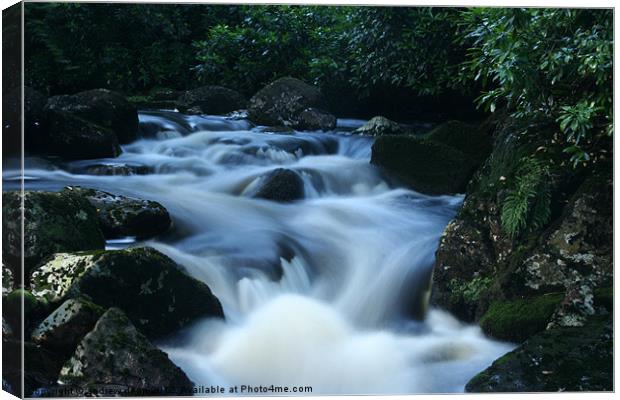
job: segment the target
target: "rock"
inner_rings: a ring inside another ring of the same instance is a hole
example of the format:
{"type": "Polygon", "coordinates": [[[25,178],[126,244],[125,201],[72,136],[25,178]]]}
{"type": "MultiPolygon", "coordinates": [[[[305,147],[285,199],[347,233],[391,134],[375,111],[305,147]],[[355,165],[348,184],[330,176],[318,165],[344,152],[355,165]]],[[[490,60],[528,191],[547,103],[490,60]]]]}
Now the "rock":
{"type": "Polygon", "coordinates": [[[226,115],[226,119],[231,120],[241,120],[248,119],[248,111],[245,109],[239,109],[241,110],[236,110],[231,112],[226,115]]]}
{"type": "Polygon", "coordinates": [[[613,325],[610,318],[602,321],[595,319],[582,328],[568,327],[547,330],[532,337],[516,349],[495,361],[492,365],[469,381],[466,386],[466,392],[523,392],[582,391],[613,391],[613,325]]]}
{"type": "Polygon", "coordinates": [[[252,197],[281,202],[290,202],[304,198],[304,184],[302,178],[294,171],[282,168],[277,168],[261,178],[258,189],[252,197]]]}
{"type": "Polygon", "coordinates": [[[142,165],[114,164],[94,164],[96,165],[91,165],[85,168],[85,172],[90,175],[107,176],[122,176],[145,175],[149,174],[153,172],[153,168],[146,166],[142,165]]]}
{"type": "Polygon", "coordinates": [[[186,91],[177,100],[178,105],[180,112],[195,114],[207,114],[222,115],[245,108],[247,104],[246,99],[237,91],[220,86],[205,86],[195,89],[186,91]]]}
{"type": "Polygon", "coordinates": [[[151,344],[134,326],[122,311],[116,308],[110,308],[97,322],[93,330],[83,338],[72,357],[65,364],[60,371],[59,383],[71,387],[78,387],[94,393],[102,389],[112,389],[115,396],[139,395],[192,395],[193,384],[181,369],[172,363],[166,354],[151,344]]]}
{"type": "Polygon", "coordinates": [[[89,201],[97,211],[101,229],[107,238],[134,236],[141,239],[155,236],[164,232],[171,226],[171,220],[167,210],[160,204],[154,201],[145,200],[112,194],[100,190],[68,186],[62,192],[74,193],[83,197],[89,201]]]}
{"type": "Polygon", "coordinates": [[[12,338],[13,336],[13,331],[10,325],[5,319],[3,316],[2,321],[2,341],[4,342],[12,338]]]}
{"type": "Polygon", "coordinates": [[[149,337],[159,337],[176,331],[197,318],[208,317],[223,318],[223,312],[220,304],[207,285],[186,275],[174,261],[152,248],[145,247],[122,250],[73,253],[59,253],[32,273],[31,283],[32,293],[36,296],[55,303],[71,298],[86,297],[102,307],[120,307],[141,331],[149,337]]]}
{"type": "Polygon", "coordinates": [[[53,110],[47,112],[47,118],[48,132],[43,145],[47,155],[56,155],[68,159],[83,159],[106,158],[116,157],[122,153],[117,137],[111,130],[68,112],[53,110]]]}
{"type": "Polygon", "coordinates": [[[497,339],[514,342],[521,342],[536,333],[545,330],[555,310],[562,301],[564,297],[564,293],[552,293],[530,298],[518,299],[507,301],[502,301],[498,300],[491,303],[489,308],[486,312],[480,319],[480,326],[485,333],[497,339]]]}
{"type": "Polygon", "coordinates": [[[307,84],[297,79],[289,77],[285,77],[277,80],[264,87],[250,99],[248,111],[249,117],[255,123],[263,125],[276,126],[280,125],[303,129],[304,123],[301,119],[301,114],[308,109],[315,109],[315,111],[307,111],[305,115],[307,122],[312,119],[326,122],[332,119],[325,115],[327,107],[327,102],[319,90],[315,87],[307,84]]]}
{"type": "Polygon", "coordinates": [[[78,343],[87,333],[91,331],[99,318],[105,310],[98,306],[84,299],[69,299],[64,302],[34,329],[31,336],[34,343],[52,351],[65,355],[68,357],[74,352],[78,343]]]}
{"type": "Polygon", "coordinates": [[[129,103],[125,97],[118,93],[105,89],[95,89],[71,95],[64,95],[51,97],[47,102],[46,109],[50,111],[56,111],[65,112],[88,121],[112,131],[114,135],[118,138],[118,142],[122,144],[128,143],[136,139],[138,134],[138,116],[136,107],[129,103]]]}
{"type": "Polygon", "coordinates": [[[49,307],[46,301],[35,297],[28,291],[20,288],[13,291],[3,298],[3,317],[9,325],[13,332],[21,332],[23,326],[25,334],[29,335],[33,328],[37,326],[40,321],[46,316],[49,311],[49,307]]]}
{"type": "Polygon", "coordinates": [[[39,148],[43,142],[42,138],[46,129],[45,106],[47,102],[47,97],[41,93],[29,87],[25,86],[24,89],[24,144],[26,149],[39,148]]]}
{"type": "MultiPolygon", "coordinates": [[[[446,227],[441,237],[436,256],[433,277],[434,283],[432,287],[431,301],[466,321],[473,321],[481,316],[481,311],[478,306],[481,298],[490,287],[493,279],[490,273],[494,269],[495,255],[493,245],[489,241],[482,229],[465,218],[456,217],[446,227]]],[[[462,211],[468,209],[470,197],[462,207],[462,211]]]]}
{"type": "Polygon", "coordinates": [[[475,169],[476,165],[462,152],[444,144],[422,140],[408,136],[381,136],[376,139],[372,147],[371,163],[384,168],[419,192],[435,195],[440,194],[463,193],[475,169]]]}
{"type": "Polygon", "coordinates": [[[318,130],[327,131],[335,129],[337,122],[336,117],[329,113],[315,108],[308,108],[300,113],[299,118],[298,129],[305,130],[318,130]]]}
{"type": "Polygon", "coordinates": [[[54,387],[64,360],[60,359],[57,355],[31,342],[22,342],[19,340],[11,340],[3,343],[3,361],[3,379],[15,390],[21,392],[22,376],[24,381],[24,397],[38,397],[45,392],[47,388],[54,387]],[[22,367],[22,353],[23,355],[23,370],[22,367]]]}
{"type": "Polygon", "coordinates": [[[358,134],[362,134],[375,136],[392,135],[396,135],[404,132],[400,124],[397,123],[382,116],[375,116],[361,127],[356,129],[354,132],[358,134]]]}
{"type": "MultiPolygon", "coordinates": [[[[105,245],[105,240],[100,229],[96,210],[87,200],[76,194],[64,192],[60,193],[25,191],[24,196],[24,261],[25,267],[24,276],[28,277],[30,270],[46,257],[57,252],[103,249],[105,245]]],[[[22,239],[21,230],[21,197],[19,192],[3,192],[3,254],[4,260],[13,271],[16,276],[21,276],[20,268],[22,239]]]]}
{"type": "Polygon", "coordinates": [[[426,139],[432,141],[442,143],[457,149],[473,157],[479,165],[484,162],[491,152],[493,140],[491,132],[486,123],[478,126],[454,120],[441,124],[434,128],[426,135],[426,139]]]}
{"type": "Polygon", "coordinates": [[[14,281],[13,274],[12,270],[7,267],[3,262],[2,264],[2,296],[6,295],[12,291],[14,287],[14,281]]]}
{"type": "Polygon", "coordinates": [[[287,134],[291,134],[295,132],[291,127],[285,126],[263,126],[265,127],[260,127],[256,129],[258,132],[263,133],[272,133],[287,134]]]}

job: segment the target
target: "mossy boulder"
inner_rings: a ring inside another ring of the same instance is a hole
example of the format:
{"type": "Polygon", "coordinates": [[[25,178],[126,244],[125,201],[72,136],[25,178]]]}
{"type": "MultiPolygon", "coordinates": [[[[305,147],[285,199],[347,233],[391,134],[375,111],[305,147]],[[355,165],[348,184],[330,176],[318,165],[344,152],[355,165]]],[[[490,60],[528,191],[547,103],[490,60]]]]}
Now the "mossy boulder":
{"type": "MultiPolygon", "coordinates": [[[[24,250],[25,276],[28,277],[30,270],[46,257],[57,252],[103,249],[105,245],[105,240],[99,226],[96,210],[87,200],[80,196],[72,193],[64,193],[24,191],[24,250]]],[[[3,192],[3,259],[13,271],[16,276],[21,276],[20,268],[22,239],[21,230],[21,196],[19,192],[3,192]]]]}
{"type": "Polygon", "coordinates": [[[237,110],[244,109],[247,105],[247,100],[237,91],[221,86],[205,86],[195,89],[189,90],[180,95],[177,101],[178,108],[181,112],[193,114],[206,114],[223,115],[237,110]]]}
{"type": "Polygon", "coordinates": [[[79,298],[77,299],[69,299],[64,302],[37,326],[32,332],[31,337],[33,342],[45,348],[68,357],[72,354],[80,340],[89,332],[92,330],[99,317],[104,313],[104,309],[85,299],[79,298]]]}
{"type": "Polygon", "coordinates": [[[409,185],[415,190],[423,193],[436,195],[440,194],[463,193],[475,169],[476,165],[467,155],[456,149],[441,143],[433,142],[410,136],[381,136],[376,139],[372,147],[372,153],[371,162],[375,165],[379,166],[409,185]]]}
{"type": "Polygon", "coordinates": [[[3,319],[6,319],[13,332],[21,332],[22,327],[27,335],[31,332],[34,327],[46,316],[49,311],[49,304],[43,299],[38,298],[34,296],[27,290],[19,288],[14,290],[2,298],[3,310],[3,319]]]}
{"type": "Polygon", "coordinates": [[[47,155],[54,155],[62,157],[66,159],[84,159],[107,158],[116,157],[122,153],[117,137],[112,130],[75,114],[59,110],[49,110],[46,115],[48,128],[45,137],[41,146],[47,155]]]}
{"type": "Polygon", "coordinates": [[[584,327],[568,327],[552,329],[534,335],[513,351],[496,360],[491,366],[477,375],[466,384],[466,392],[547,392],[570,391],[613,391],[613,324],[610,318],[604,320],[596,319],[589,321],[584,327]]]}
{"type": "Polygon", "coordinates": [[[375,116],[367,122],[362,126],[354,131],[355,133],[360,134],[376,136],[391,135],[395,135],[403,133],[403,129],[401,125],[394,121],[382,116],[375,116]]]}
{"type": "Polygon", "coordinates": [[[55,111],[63,113],[67,113],[85,120],[89,121],[110,131],[117,137],[119,143],[123,144],[128,143],[136,139],[138,134],[138,116],[136,107],[127,101],[125,97],[119,93],[105,89],[95,89],[71,95],[52,96],[48,101],[46,107],[47,111],[55,111]]]}
{"type": "Polygon", "coordinates": [[[258,184],[258,188],[252,197],[281,202],[290,202],[304,198],[304,184],[302,179],[297,172],[288,169],[278,168],[263,176],[258,184]]]}
{"type": "Polygon", "coordinates": [[[102,389],[115,390],[111,394],[116,396],[141,395],[192,395],[193,384],[181,369],[172,363],[166,354],[149,342],[147,338],[138,331],[124,313],[116,308],[111,308],[100,317],[92,331],[87,334],[79,344],[73,355],[63,366],[59,375],[59,384],[71,387],[77,387],[95,396],[102,389]]]}
{"type": "Polygon", "coordinates": [[[279,125],[302,129],[307,128],[307,121],[303,122],[300,118],[303,112],[309,109],[321,110],[323,113],[327,112],[327,102],[325,98],[321,93],[319,89],[298,79],[289,77],[285,77],[272,82],[263,88],[250,99],[248,110],[248,118],[255,123],[262,125],[275,126],[279,125]]]}
{"type": "Polygon", "coordinates": [[[196,319],[204,317],[223,318],[222,307],[207,285],[188,276],[179,265],[163,254],[151,248],[143,247],[123,250],[74,253],[58,253],[33,272],[30,283],[33,295],[53,303],[58,303],[70,298],[85,297],[102,307],[120,307],[141,331],[149,337],[158,337],[174,332],[196,319]]]}
{"type": "Polygon", "coordinates": [[[154,201],[140,199],[117,195],[98,190],[73,186],[65,187],[64,192],[77,194],[89,201],[97,211],[101,228],[105,236],[109,238],[132,236],[143,239],[153,237],[166,231],[171,226],[171,220],[168,211],[160,204],[154,201]]]}
{"type": "Polygon", "coordinates": [[[545,330],[550,321],[553,314],[564,298],[564,293],[553,293],[531,298],[527,298],[504,301],[494,301],[480,320],[480,325],[485,333],[497,339],[515,342],[521,342],[536,333],[545,330]]]}
{"type": "Polygon", "coordinates": [[[457,149],[470,156],[479,164],[485,161],[492,149],[493,139],[492,135],[486,124],[476,125],[454,120],[440,124],[425,135],[426,139],[434,142],[443,143],[457,149]]]}

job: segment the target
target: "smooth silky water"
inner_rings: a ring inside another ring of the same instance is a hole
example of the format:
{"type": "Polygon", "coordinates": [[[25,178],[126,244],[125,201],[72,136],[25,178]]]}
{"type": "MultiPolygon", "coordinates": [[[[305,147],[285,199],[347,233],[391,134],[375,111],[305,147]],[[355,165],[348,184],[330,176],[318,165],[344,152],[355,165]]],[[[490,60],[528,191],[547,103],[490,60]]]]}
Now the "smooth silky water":
{"type": "MultiPolygon", "coordinates": [[[[155,240],[137,243],[130,238],[107,242],[110,249],[138,245],[153,246],[184,266],[189,274],[207,284],[223,304],[226,320],[202,320],[157,344],[198,385],[312,386],[312,394],[463,392],[466,382],[513,346],[485,338],[477,326],[463,324],[439,308],[427,310],[432,266],[440,235],[462,202],[462,196],[427,196],[397,186],[369,163],[373,139],[347,133],[365,121],[340,119],[335,132],[261,133],[246,121],[210,116],[187,116],[171,111],[140,112],[140,123],[144,138],[125,146],[119,158],[63,163],[27,157],[24,183],[30,190],[58,190],[67,185],[77,185],[158,201],[168,209],[174,222],[171,231],[155,240]],[[290,168],[303,176],[306,199],[287,204],[252,198],[261,177],[275,168],[290,168]],[[143,165],[154,169],[152,174],[125,176],[96,176],[85,174],[86,167],[97,164],[143,165]]],[[[4,167],[4,189],[19,188],[19,170],[4,167]]]]}

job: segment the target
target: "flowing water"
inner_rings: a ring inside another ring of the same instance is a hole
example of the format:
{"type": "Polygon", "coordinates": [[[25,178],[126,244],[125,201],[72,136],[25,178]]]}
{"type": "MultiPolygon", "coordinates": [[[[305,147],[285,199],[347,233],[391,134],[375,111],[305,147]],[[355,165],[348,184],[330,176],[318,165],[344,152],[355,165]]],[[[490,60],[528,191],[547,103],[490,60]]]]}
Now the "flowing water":
{"type": "MultiPolygon", "coordinates": [[[[114,159],[80,161],[62,164],[31,158],[26,159],[26,189],[57,190],[66,185],[79,185],[160,202],[169,210],[174,224],[169,233],[150,241],[136,244],[132,238],[107,242],[110,249],[142,244],[155,247],[185,267],[189,274],[208,284],[223,305],[226,321],[204,319],[159,344],[197,385],[293,386],[311,386],[313,394],[461,392],[470,378],[512,347],[484,337],[477,326],[465,325],[443,311],[427,307],[432,266],[440,235],[462,202],[462,196],[426,196],[397,186],[369,163],[372,139],[347,133],[365,121],[340,120],[335,132],[262,133],[245,121],[209,116],[186,116],[173,112],[140,112],[142,139],[123,147],[123,155],[114,159]],[[303,176],[305,199],[287,204],[252,198],[264,175],[275,168],[289,168],[303,176]],[[93,164],[147,166],[153,173],[127,176],[97,176],[84,173],[93,164]]],[[[17,187],[18,171],[4,169],[5,188],[17,187]]]]}

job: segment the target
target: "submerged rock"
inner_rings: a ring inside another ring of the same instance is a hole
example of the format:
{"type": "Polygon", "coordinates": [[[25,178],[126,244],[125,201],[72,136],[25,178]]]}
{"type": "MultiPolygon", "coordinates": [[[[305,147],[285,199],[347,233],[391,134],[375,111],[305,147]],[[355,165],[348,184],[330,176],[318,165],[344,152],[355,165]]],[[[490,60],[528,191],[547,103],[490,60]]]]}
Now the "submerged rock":
{"type": "Polygon", "coordinates": [[[58,111],[72,115],[84,119],[109,130],[118,138],[118,142],[122,144],[128,143],[136,139],[138,134],[138,116],[136,107],[129,103],[125,97],[118,93],[105,89],[95,89],[71,95],[64,95],[51,97],[48,101],[46,108],[50,111],[58,111]]]}
{"type": "Polygon", "coordinates": [[[178,98],[177,103],[178,107],[181,112],[192,114],[203,114],[224,115],[237,110],[245,108],[247,104],[247,100],[237,91],[221,86],[205,86],[195,89],[186,91],[178,98]]]}
{"type": "Polygon", "coordinates": [[[401,125],[385,117],[381,116],[376,116],[354,131],[355,133],[375,136],[392,135],[403,133],[401,125]]]}
{"type": "Polygon", "coordinates": [[[105,310],[91,302],[81,299],[69,299],[64,302],[34,329],[31,336],[33,342],[46,348],[55,351],[68,357],[72,354],[80,340],[93,328],[96,322],[105,310]]]}
{"type": "Polygon", "coordinates": [[[302,178],[294,171],[282,168],[279,168],[272,171],[261,179],[258,190],[252,197],[281,202],[290,202],[304,198],[304,184],[302,178]]]}
{"type": "Polygon", "coordinates": [[[34,296],[56,303],[69,298],[87,297],[100,306],[121,308],[141,331],[149,337],[155,337],[168,334],[181,328],[197,318],[204,317],[223,317],[222,307],[207,285],[185,274],[177,264],[166,256],[152,248],[145,247],[122,250],[56,254],[33,273],[30,282],[34,296]]]}
{"type": "Polygon", "coordinates": [[[97,164],[86,167],[85,172],[90,175],[113,176],[123,176],[142,175],[146,175],[152,173],[153,169],[151,167],[143,165],[114,164],[113,164],[97,164]]]}
{"type": "Polygon", "coordinates": [[[275,126],[280,125],[303,129],[323,129],[321,125],[328,127],[336,120],[326,113],[327,103],[319,89],[295,78],[285,77],[277,80],[264,87],[250,99],[248,111],[250,120],[258,124],[275,126]],[[304,119],[300,118],[305,111],[304,119]]]}
{"type": "MultiPolygon", "coordinates": [[[[30,270],[46,257],[57,252],[103,249],[105,245],[105,240],[100,229],[96,210],[88,201],[81,196],[73,193],[63,192],[59,193],[24,191],[24,250],[25,276],[28,277],[30,270]]],[[[22,239],[21,230],[21,197],[19,192],[3,192],[3,254],[4,260],[17,276],[21,276],[20,268],[22,239]]]]}
{"type": "Polygon", "coordinates": [[[106,237],[111,238],[130,236],[141,238],[149,238],[165,232],[171,226],[171,221],[168,211],[160,204],[154,201],[146,200],[111,194],[100,190],[69,186],[62,191],[72,193],[82,196],[92,204],[97,211],[101,228],[106,237]]]}
{"type": "Polygon", "coordinates": [[[589,321],[583,328],[568,327],[548,330],[533,336],[515,350],[498,359],[488,368],[477,375],[466,384],[466,392],[535,392],[580,391],[613,391],[613,325],[610,318],[602,321],[598,320],[589,321]]]}
{"type": "Polygon", "coordinates": [[[68,112],[56,110],[49,110],[47,113],[47,119],[48,131],[43,144],[46,153],[52,155],[57,155],[67,159],[83,159],[106,158],[116,157],[122,153],[117,137],[112,130],[92,122],[79,116],[68,112]]]}
{"type": "Polygon", "coordinates": [[[419,192],[430,194],[440,194],[461,193],[465,191],[466,186],[474,171],[476,166],[467,155],[445,144],[422,140],[409,136],[382,136],[377,138],[372,147],[371,163],[384,168],[419,192]]]}
{"type": "Polygon", "coordinates": [[[192,395],[193,384],[181,369],[172,363],[166,354],[151,344],[134,326],[122,311],[116,308],[111,308],[102,315],[91,332],[87,334],[79,344],[73,355],[60,370],[59,383],[71,387],[78,387],[95,394],[102,390],[111,390],[110,394],[117,396],[138,395],[192,395]]]}

